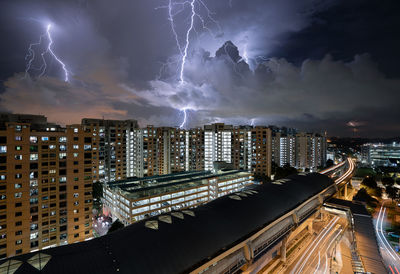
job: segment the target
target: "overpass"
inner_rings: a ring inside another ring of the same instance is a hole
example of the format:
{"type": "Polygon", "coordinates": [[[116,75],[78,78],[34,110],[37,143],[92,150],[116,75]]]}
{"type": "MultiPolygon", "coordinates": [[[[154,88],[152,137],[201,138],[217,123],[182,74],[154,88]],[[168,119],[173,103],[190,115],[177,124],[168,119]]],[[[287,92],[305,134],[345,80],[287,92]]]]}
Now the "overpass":
{"type": "Polygon", "coordinates": [[[349,159],[324,173],[341,170],[340,175],[334,180],[323,174],[314,173],[293,175],[270,184],[256,185],[239,192],[226,196],[194,209],[174,212],[155,217],[133,224],[113,233],[88,241],[22,255],[0,261],[0,273],[7,273],[96,273],[234,273],[240,271],[255,272],[271,260],[286,260],[286,246],[298,226],[307,226],[306,220],[320,208],[325,201],[336,193],[350,181],[355,164],[349,159]]]}

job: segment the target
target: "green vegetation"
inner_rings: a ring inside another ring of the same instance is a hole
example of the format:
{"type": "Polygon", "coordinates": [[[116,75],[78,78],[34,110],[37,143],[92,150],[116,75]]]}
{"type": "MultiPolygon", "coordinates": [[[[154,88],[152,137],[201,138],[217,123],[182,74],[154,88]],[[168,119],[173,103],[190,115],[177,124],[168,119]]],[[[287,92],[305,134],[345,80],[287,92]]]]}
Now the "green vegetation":
{"type": "Polygon", "coordinates": [[[275,169],[275,175],[274,179],[276,180],[284,178],[291,175],[296,174],[298,173],[297,169],[296,169],[292,167],[288,164],[286,164],[282,167],[276,166],[275,169]]]}
{"type": "Polygon", "coordinates": [[[93,208],[99,211],[100,213],[102,210],[102,203],[101,199],[103,195],[103,188],[102,183],[98,181],[98,182],[93,183],[93,208]]]}
{"type": "Polygon", "coordinates": [[[384,177],[383,179],[382,177],[382,181],[381,179],[383,185],[388,186],[393,186],[395,182],[393,178],[391,177],[384,177]]]}
{"type": "Polygon", "coordinates": [[[120,229],[124,228],[124,227],[123,223],[118,220],[120,219],[117,219],[110,227],[107,233],[108,234],[114,231],[120,230],[120,229]]]}
{"type": "Polygon", "coordinates": [[[376,208],[377,204],[378,204],[378,200],[372,197],[367,191],[367,189],[363,188],[361,188],[353,198],[353,200],[354,200],[366,203],[368,207],[375,208],[376,208]]]}
{"type": "Polygon", "coordinates": [[[377,174],[376,173],[372,168],[362,167],[359,168],[358,167],[354,176],[355,177],[361,177],[363,178],[368,176],[369,177],[376,177],[377,174]]]}
{"type": "Polygon", "coordinates": [[[388,185],[387,187],[386,185],[386,194],[387,194],[390,199],[391,197],[392,202],[398,198],[398,189],[392,186],[388,185]]]}
{"type": "Polygon", "coordinates": [[[334,164],[333,160],[329,159],[326,161],[326,168],[328,168],[334,165],[334,164]]]}

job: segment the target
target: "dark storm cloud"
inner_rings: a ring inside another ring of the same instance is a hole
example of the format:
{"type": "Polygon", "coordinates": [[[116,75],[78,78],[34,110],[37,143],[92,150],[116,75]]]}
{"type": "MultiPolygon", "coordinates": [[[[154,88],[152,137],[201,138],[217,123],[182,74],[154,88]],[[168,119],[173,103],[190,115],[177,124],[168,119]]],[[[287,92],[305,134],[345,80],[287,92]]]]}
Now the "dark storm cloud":
{"type": "MultiPolygon", "coordinates": [[[[0,96],[2,109],[17,112],[47,114],[51,120],[62,123],[79,122],[81,117],[136,118],[143,124],[179,126],[182,118],[179,109],[188,108],[190,126],[219,121],[236,123],[275,124],[293,126],[309,130],[327,130],[332,134],[351,135],[350,121],[361,121],[359,132],[366,135],[393,135],[399,132],[397,119],[400,115],[396,104],[399,100],[399,80],[389,67],[394,61],[375,53],[392,39],[393,32],[379,35],[382,46],[377,47],[367,41],[368,23],[363,24],[360,17],[355,22],[348,18],[350,3],[339,1],[294,0],[271,1],[206,1],[220,25],[210,24],[211,34],[202,28],[198,21],[194,24],[198,35],[192,34],[185,72],[185,84],[179,86],[177,72],[180,64],[164,64],[169,60],[178,60],[178,52],[165,9],[156,7],[165,5],[168,1],[127,1],[111,2],[107,0],[89,1],[9,1],[0,3],[2,15],[0,31],[8,38],[2,49],[0,73],[5,89],[0,96]],[[54,23],[54,49],[63,59],[72,75],[71,83],[62,82],[58,65],[53,63],[45,77],[37,80],[22,79],[27,46],[43,32],[46,22],[54,23]],[[254,72],[248,66],[238,55],[233,59],[220,51],[219,57],[213,56],[226,40],[231,40],[238,48],[240,54],[247,60],[254,72]],[[257,61],[268,60],[256,69],[257,61]],[[42,24],[29,18],[41,20],[42,24]],[[372,54],[363,54],[371,49],[372,54]],[[363,39],[357,44],[357,37],[363,39]],[[351,31],[356,38],[351,39],[351,31]],[[345,18],[338,16],[342,12],[345,18]],[[329,37],[324,32],[332,33],[329,37]]],[[[176,27],[181,44],[188,24],[187,12],[178,17],[176,27]]],[[[359,16],[371,17],[371,5],[359,3],[363,9],[359,16]]],[[[389,52],[398,57],[391,46],[389,52]]],[[[395,20],[392,15],[388,17],[389,22],[395,20]]],[[[374,32],[378,33],[379,27],[374,26],[374,32]]],[[[388,10],[382,7],[378,12],[384,12],[388,10]]],[[[374,15],[375,23],[380,16],[374,15]]]]}

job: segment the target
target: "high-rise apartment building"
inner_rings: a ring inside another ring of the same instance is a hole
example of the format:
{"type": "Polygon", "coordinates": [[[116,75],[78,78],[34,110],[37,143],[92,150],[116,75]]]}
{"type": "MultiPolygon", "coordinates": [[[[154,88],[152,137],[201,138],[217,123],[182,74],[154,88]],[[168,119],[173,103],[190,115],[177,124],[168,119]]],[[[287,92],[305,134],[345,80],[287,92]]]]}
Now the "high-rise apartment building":
{"type": "Polygon", "coordinates": [[[251,169],[252,173],[256,176],[260,176],[265,177],[263,176],[271,177],[271,168],[272,146],[272,133],[271,128],[259,126],[255,126],[251,131],[251,139],[252,143],[251,144],[252,150],[251,169]]]}
{"type": "Polygon", "coordinates": [[[232,152],[232,133],[233,127],[230,125],[226,125],[222,123],[218,123],[210,125],[204,125],[204,152],[205,162],[205,170],[212,170],[213,166],[213,162],[218,161],[224,161],[228,163],[232,162],[231,156],[232,152]]]}
{"type": "Polygon", "coordinates": [[[305,169],[307,168],[312,170],[325,165],[326,161],[326,152],[327,148],[326,141],[326,137],[318,134],[310,133],[297,133],[296,136],[296,168],[301,168],[305,169]]]}
{"type": "Polygon", "coordinates": [[[99,139],[98,141],[99,161],[99,181],[104,182],[119,180],[129,177],[130,173],[130,165],[127,169],[128,158],[134,157],[127,153],[128,137],[125,132],[138,128],[138,124],[136,120],[115,120],[93,119],[84,118],[82,121],[82,125],[92,127],[94,132],[99,139]]]}
{"type": "Polygon", "coordinates": [[[31,251],[84,240],[92,237],[91,228],[92,184],[95,179],[93,169],[98,165],[95,147],[96,140],[91,129],[78,125],[67,126],[66,128],[47,123],[45,116],[1,114],[0,123],[0,257],[6,257],[31,251]]]}

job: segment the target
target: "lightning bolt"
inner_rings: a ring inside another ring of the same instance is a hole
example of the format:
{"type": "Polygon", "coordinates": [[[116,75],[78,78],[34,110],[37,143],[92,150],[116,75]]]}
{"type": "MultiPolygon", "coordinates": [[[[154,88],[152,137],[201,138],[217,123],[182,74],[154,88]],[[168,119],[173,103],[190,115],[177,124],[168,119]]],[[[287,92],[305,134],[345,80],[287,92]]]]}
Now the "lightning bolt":
{"type": "Polygon", "coordinates": [[[192,0],[190,3],[191,8],[190,25],[186,33],[186,41],[183,52],[181,64],[180,73],[180,84],[183,84],[184,82],[184,72],[187,55],[188,48],[190,44],[190,40],[189,39],[191,31],[193,30],[194,20],[196,14],[195,9],[195,5],[194,5],[196,0],[192,0]]]}
{"type": "Polygon", "coordinates": [[[25,77],[29,76],[29,71],[32,69],[37,69],[32,67],[32,63],[35,59],[36,55],[35,52],[34,47],[41,45],[45,37],[47,37],[48,43],[46,49],[40,55],[42,60],[42,64],[38,70],[40,71],[38,78],[42,77],[46,72],[47,69],[46,54],[50,54],[61,66],[64,72],[64,81],[67,82],[69,81],[69,72],[66,67],[64,63],[54,52],[52,48],[53,43],[54,43],[52,38],[51,33],[52,24],[47,24],[46,32],[39,37],[39,41],[35,43],[31,43],[29,46],[27,55],[24,60],[28,60],[25,71],[25,77]]]}
{"type": "MultiPolygon", "coordinates": [[[[187,62],[189,47],[190,49],[190,40],[193,30],[196,34],[197,32],[195,25],[196,17],[200,23],[202,28],[207,31],[213,36],[215,35],[210,27],[208,26],[207,21],[216,26],[218,31],[222,32],[218,21],[213,18],[213,12],[208,7],[203,0],[188,0],[180,1],[168,0],[167,4],[156,8],[156,9],[165,8],[168,12],[168,16],[167,18],[170,23],[171,28],[180,57],[178,73],[179,77],[178,87],[183,87],[185,83],[185,67],[187,62]],[[189,22],[184,34],[184,41],[182,44],[175,26],[175,16],[187,10],[189,7],[189,22]],[[205,15],[203,17],[200,13],[204,11],[205,15]]],[[[179,110],[183,113],[183,120],[179,128],[184,128],[187,122],[189,107],[184,107],[179,110]]],[[[169,59],[166,63],[162,64],[158,78],[160,80],[162,73],[168,65],[175,63],[169,59]]]]}
{"type": "Polygon", "coordinates": [[[183,120],[180,126],[180,129],[183,129],[184,128],[187,121],[187,108],[184,108],[180,111],[182,111],[184,116],[183,119],[183,120]]]}

